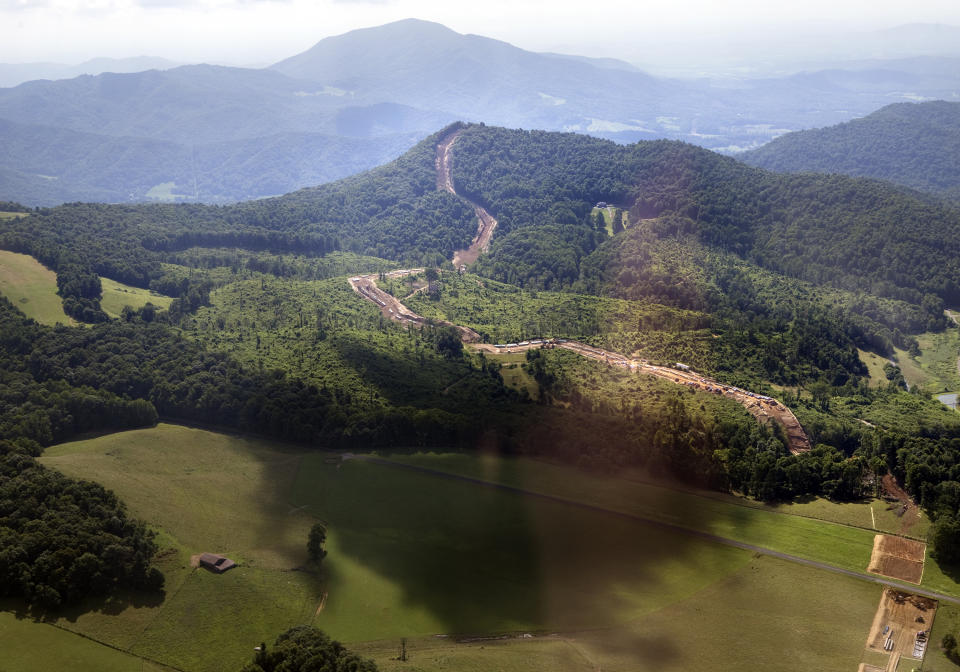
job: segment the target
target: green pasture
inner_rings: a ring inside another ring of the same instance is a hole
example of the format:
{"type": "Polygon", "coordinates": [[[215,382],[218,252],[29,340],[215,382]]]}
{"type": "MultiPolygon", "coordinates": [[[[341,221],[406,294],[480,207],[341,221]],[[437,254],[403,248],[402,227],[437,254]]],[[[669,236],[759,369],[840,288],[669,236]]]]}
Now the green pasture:
{"type": "Polygon", "coordinates": [[[328,522],[340,552],[328,568],[329,600],[317,624],[347,641],[445,633],[478,634],[523,630],[576,629],[622,624],[691,594],[742,566],[749,554],[651,527],[645,524],[573,506],[354,459],[337,466],[313,455],[305,457],[292,496],[328,522]],[[340,581],[338,560],[342,557],[375,572],[388,585],[371,593],[360,582],[340,581]],[[398,617],[398,603],[411,610],[414,618],[398,617]],[[392,588],[400,590],[395,599],[384,603],[392,588]]]}
{"type": "Polygon", "coordinates": [[[948,659],[940,646],[943,638],[947,634],[952,634],[956,637],[960,637],[960,606],[941,604],[937,611],[926,655],[921,669],[925,672],[954,672],[958,669],[957,665],[948,659]]]}
{"type": "Polygon", "coordinates": [[[0,669],[4,672],[36,672],[62,670],[84,670],[100,672],[162,672],[170,669],[59,628],[53,625],[19,617],[12,611],[0,610],[0,669]]]}
{"type": "Polygon", "coordinates": [[[147,290],[127,285],[105,277],[101,277],[102,292],[101,307],[110,317],[119,317],[124,306],[129,306],[134,309],[141,308],[150,302],[159,309],[167,309],[172,302],[172,298],[147,290]]]}
{"type": "Polygon", "coordinates": [[[927,333],[917,336],[921,354],[914,360],[927,376],[927,380],[923,384],[924,390],[934,394],[949,392],[960,391],[960,374],[958,374],[958,357],[960,357],[960,329],[952,327],[938,333],[927,333]]]}
{"type": "MultiPolygon", "coordinates": [[[[791,670],[799,659],[820,670],[857,664],[879,595],[876,586],[715,544],[613,514],[434,475],[263,441],[168,425],[49,447],[42,461],[70,475],[95,479],[118,493],[134,514],[159,528],[168,593],[161,604],[126,603],[61,619],[58,624],[127,652],[193,672],[233,669],[247,661],[253,646],[298,623],[314,623],[390,670],[635,669],[637,662],[668,670],[690,669],[722,651],[712,668],[731,671],[755,664],[771,670],[791,670]],[[306,530],[318,519],[328,524],[328,556],[319,574],[304,566],[306,530]],[[189,555],[206,550],[224,552],[242,564],[221,577],[189,568],[189,555]],[[746,647],[723,648],[744,632],[762,631],[770,635],[746,647]],[[407,637],[411,660],[406,666],[395,660],[400,638],[407,637]],[[460,639],[503,634],[508,639],[460,643],[460,639]],[[844,620],[823,623],[841,602],[844,620]]],[[[530,461],[448,455],[414,455],[402,459],[429,467],[561,494],[580,501],[726,534],[784,545],[783,537],[801,534],[796,544],[817,546],[839,565],[861,557],[852,542],[872,537],[869,531],[762,511],[724,501],[621,479],[596,479],[571,469],[530,461]]]]}
{"type": "MultiPolygon", "coordinates": [[[[895,358],[907,383],[912,387],[916,387],[935,395],[940,393],[960,391],[960,371],[958,371],[958,357],[960,357],[960,329],[952,326],[941,332],[927,332],[916,336],[920,351],[919,356],[913,357],[906,350],[895,348],[895,358]]],[[[868,367],[872,384],[886,384],[886,377],[882,369],[887,360],[881,356],[860,350],[860,358],[868,367]]]]}
{"type": "Polygon", "coordinates": [[[63,626],[112,645],[183,669],[201,671],[240,668],[254,646],[296,624],[308,622],[322,595],[318,576],[300,569],[306,560],[305,539],[313,518],[291,505],[288,496],[302,453],[282,445],[162,424],[155,428],[114,434],[48,448],[42,461],[72,476],[94,479],[117,492],[134,515],[161,529],[161,567],[166,577],[166,600],[156,605],[123,604],[109,613],[95,611],[63,619],[63,626]],[[189,569],[190,556],[206,551],[223,552],[242,565],[221,577],[189,569]]]}
{"type": "Polygon", "coordinates": [[[75,321],[64,313],[61,298],[57,293],[56,274],[29,255],[0,250],[0,292],[27,316],[41,323],[51,325],[58,323],[74,325],[75,321]]]}
{"type": "Polygon", "coordinates": [[[189,198],[188,194],[177,193],[178,187],[175,182],[170,181],[153,185],[145,194],[146,199],[164,202],[174,202],[189,198]]]}
{"type": "MultiPolygon", "coordinates": [[[[882,500],[839,504],[820,499],[804,503],[770,506],[718,493],[700,492],[654,484],[641,477],[619,477],[593,476],[562,466],[526,459],[451,453],[389,454],[389,460],[503,484],[704,532],[865,573],[872,549],[873,537],[878,532],[896,532],[902,521],[889,511],[882,500]],[[872,529],[871,506],[877,522],[876,530],[872,529]]],[[[940,571],[935,562],[928,558],[923,585],[932,589],[960,596],[960,585],[940,571]]],[[[929,522],[924,515],[912,530],[915,535],[926,532],[929,522]]]]}
{"type": "Polygon", "coordinates": [[[887,358],[872,352],[866,351],[858,348],[859,359],[865,364],[868,370],[869,384],[874,387],[885,386],[889,383],[884,370],[884,367],[888,362],[887,358]]]}
{"type": "Polygon", "coordinates": [[[930,374],[924,370],[920,363],[905,350],[898,348],[894,348],[895,354],[894,358],[900,368],[906,382],[912,388],[916,386],[922,387],[928,384],[931,380],[930,374]]]}
{"type": "Polygon", "coordinates": [[[449,670],[464,672],[546,670],[594,672],[598,670],[661,670],[681,672],[700,669],[734,672],[753,668],[775,672],[794,672],[798,669],[823,670],[856,670],[880,596],[879,587],[762,556],[689,598],[677,602],[618,627],[548,634],[527,639],[518,636],[506,640],[459,643],[437,638],[414,638],[407,641],[408,663],[397,662],[398,641],[371,642],[354,646],[364,655],[374,658],[385,672],[449,670]]]}

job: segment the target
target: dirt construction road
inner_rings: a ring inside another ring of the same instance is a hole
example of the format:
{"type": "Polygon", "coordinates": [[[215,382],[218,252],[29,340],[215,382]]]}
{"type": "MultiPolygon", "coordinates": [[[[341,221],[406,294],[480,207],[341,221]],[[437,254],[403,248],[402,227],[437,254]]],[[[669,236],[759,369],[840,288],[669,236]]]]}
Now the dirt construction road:
{"type": "Polygon", "coordinates": [[[478,221],[478,228],[470,246],[466,249],[454,251],[453,264],[455,269],[473,264],[481,254],[488,250],[497,221],[483,207],[459,194],[455,190],[452,177],[452,146],[463,130],[459,130],[450,134],[439,143],[436,149],[437,188],[458,196],[468,202],[473,208],[478,221]]]}
{"type": "MultiPolygon", "coordinates": [[[[480,335],[470,328],[444,321],[431,321],[411,311],[396,298],[378,287],[376,283],[378,275],[352,276],[349,282],[354,291],[364,298],[378,305],[384,317],[409,325],[439,324],[456,328],[463,341],[476,349],[495,355],[537,348],[564,348],[591,359],[639,373],[650,375],[690,388],[734,399],[763,424],[772,421],[781,425],[786,435],[791,453],[797,454],[810,450],[811,445],[802,427],[792,411],[775,399],[716,381],[689,370],[682,370],[653,365],[643,359],[631,359],[621,354],[565,339],[541,339],[505,346],[482,344],[480,335]]],[[[476,210],[479,222],[478,234],[468,250],[460,250],[454,253],[454,268],[473,262],[488,246],[497,222],[484,209],[468,200],[476,210]]],[[[461,131],[457,130],[441,140],[436,149],[437,188],[456,194],[451,173],[451,149],[461,131]]],[[[384,276],[394,278],[424,272],[422,268],[394,270],[384,276]]]]}

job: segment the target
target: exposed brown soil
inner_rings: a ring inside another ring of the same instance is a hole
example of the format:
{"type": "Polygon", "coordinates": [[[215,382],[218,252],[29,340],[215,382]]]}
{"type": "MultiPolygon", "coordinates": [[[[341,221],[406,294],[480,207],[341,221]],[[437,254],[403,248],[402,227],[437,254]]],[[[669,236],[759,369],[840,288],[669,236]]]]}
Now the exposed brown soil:
{"type": "MultiPolygon", "coordinates": [[[[350,277],[349,282],[354,291],[379,306],[382,314],[388,318],[407,325],[422,326],[426,324],[436,324],[455,328],[460,334],[462,340],[466,343],[473,343],[481,340],[480,336],[472,329],[441,320],[428,320],[410,310],[396,298],[379,288],[376,283],[378,274],[350,277]]],[[[423,268],[417,269],[402,269],[385,274],[386,277],[400,277],[423,272],[423,268]]]]}
{"type": "Polygon", "coordinates": [[[875,536],[873,550],[867,570],[870,572],[914,583],[919,584],[922,578],[925,553],[925,544],[921,542],[896,536],[879,534],[875,536]]]}
{"type": "Polygon", "coordinates": [[[881,496],[886,500],[891,503],[891,507],[895,509],[901,521],[898,531],[901,534],[908,534],[916,524],[920,516],[920,509],[909,495],[898,483],[894,476],[887,474],[881,478],[881,496]]]}
{"type": "Polygon", "coordinates": [[[472,347],[492,354],[521,352],[531,349],[545,347],[556,347],[571,350],[585,357],[611,365],[650,375],[698,390],[725,396],[739,402],[759,421],[763,423],[772,421],[781,424],[787,436],[790,452],[795,455],[810,450],[810,442],[798,420],[790,409],[771,398],[719,382],[692,371],[682,371],[674,368],[655,366],[642,359],[632,359],[618,353],[597,348],[575,341],[564,340],[528,344],[502,348],[487,344],[477,344],[472,347]]]}
{"type": "MultiPolygon", "coordinates": [[[[453,264],[455,269],[473,264],[481,254],[488,250],[497,221],[480,205],[460,196],[472,206],[478,221],[478,227],[477,232],[468,249],[454,251],[453,264]]],[[[437,171],[437,188],[458,196],[455,190],[452,177],[452,147],[458,137],[462,133],[462,129],[454,132],[447,136],[437,145],[435,163],[437,171]]]]}
{"type": "MultiPolygon", "coordinates": [[[[884,590],[867,639],[867,648],[874,651],[891,654],[891,663],[895,664],[894,659],[905,658],[916,659],[914,647],[917,633],[921,631],[929,631],[933,623],[934,616],[938,605],[935,600],[906,593],[890,588],[884,590]],[[888,639],[892,642],[892,649],[884,649],[888,639]]],[[[886,669],[891,669],[889,664],[886,669]]]]}

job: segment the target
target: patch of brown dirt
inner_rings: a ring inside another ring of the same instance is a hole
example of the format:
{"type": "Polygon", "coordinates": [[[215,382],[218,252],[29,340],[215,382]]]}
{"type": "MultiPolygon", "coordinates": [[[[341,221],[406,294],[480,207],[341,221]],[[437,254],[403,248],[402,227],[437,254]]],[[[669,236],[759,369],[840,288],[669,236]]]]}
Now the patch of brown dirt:
{"type": "Polygon", "coordinates": [[[920,516],[920,510],[906,491],[902,488],[891,474],[885,474],[881,480],[881,496],[895,507],[901,522],[898,530],[899,534],[908,534],[917,522],[920,516]]]}
{"type": "Polygon", "coordinates": [[[891,663],[893,657],[914,658],[914,645],[917,633],[921,631],[930,631],[938,603],[931,599],[909,594],[890,588],[884,590],[867,639],[867,648],[877,652],[891,654],[891,663]],[[886,648],[888,640],[892,643],[892,648],[886,648]]]}
{"type": "MultiPolygon", "coordinates": [[[[473,264],[481,254],[488,249],[497,221],[481,206],[461,196],[466,201],[474,208],[478,223],[477,232],[468,248],[454,251],[453,264],[455,269],[473,264]]],[[[452,175],[452,147],[458,137],[462,134],[462,129],[454,132],[442,139],[436,148],[435,163],[437,174],[437,189],[457,195],[454,187],[452,175]]]]}
{"type": "Polygon", "coordinates": [[[880,534],[875,536],[873,550],[867,570],[870,572],[914,583],[919,584],[922,578],[925,553],[925,543],[901,537],[880,534]]]}

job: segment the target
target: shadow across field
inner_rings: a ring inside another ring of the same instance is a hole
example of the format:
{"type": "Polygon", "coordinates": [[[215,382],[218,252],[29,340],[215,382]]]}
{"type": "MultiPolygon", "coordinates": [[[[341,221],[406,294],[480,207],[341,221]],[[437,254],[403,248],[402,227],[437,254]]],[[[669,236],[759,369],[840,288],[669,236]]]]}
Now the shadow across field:
{"type": "Polygon", "coordinates": [[[89,597],[77,603],[55,609],[32,606],[21,598],[0,598],[0,611],[12,614],[19,620],[30,619],[38,622],[53,623],[61,621],[76,623],[84,614],[95,613],[116,616],[128,609],[155,608],[163,604],[167,596],[166,591],[149,592],[124,590],[105,596],[89,597]]]}
{"type": "MultiPolygon", "coordinates": [[[[605,627],[628,621],[690,595],[749,561],[746,553],[616,515],[451,478],[356,459],[335,466],[307,455],[297,479],[294,497],[329,522],[332,547],[326,562],[333,610],[335,597],[353,605],[331,613],[330,626],[336,635],[351,640],[430,633],[483,634],[514,631],[605,627]],[[399,623],[381,612],[395,608],[351,579],[342,561],[371,570],[393,588],[397,600],[414,617],[399,623]],[[367,614],[356,626],[338,630],[351,618],[336,618],[350,608],[367,614]]],[[[510,463],[501,462],[494,468],[511,469],[510,463]]]]}

